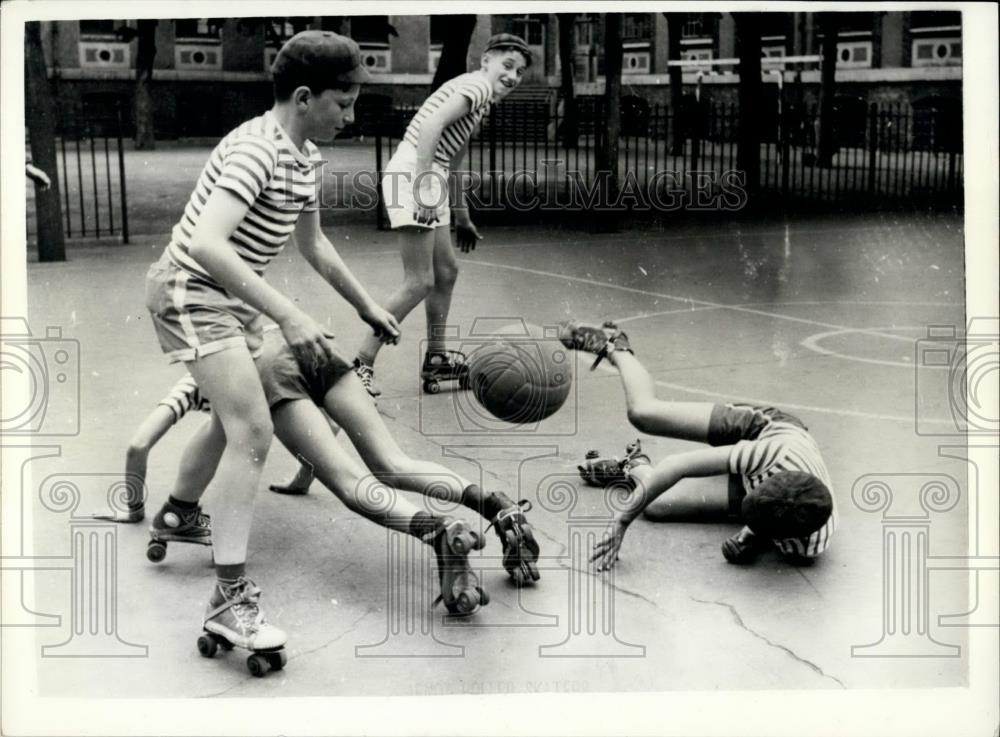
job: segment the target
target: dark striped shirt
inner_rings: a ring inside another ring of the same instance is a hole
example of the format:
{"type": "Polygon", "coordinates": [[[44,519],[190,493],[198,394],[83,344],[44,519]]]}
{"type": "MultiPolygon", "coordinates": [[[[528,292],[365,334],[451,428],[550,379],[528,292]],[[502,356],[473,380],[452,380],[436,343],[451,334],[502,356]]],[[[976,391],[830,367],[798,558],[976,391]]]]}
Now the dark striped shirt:
{"type": "Polygon", "coordinates": [[[464,147],[488,110],[492,102],[493,91],[485,76],[480,71],[461,75],[445,83],[426,100],[411,120],[404,134],[404,141],[417,148],[423,122],[441,107],[443,103],[456,95],[460,95],[468,99],[471,107],[470,111],[444,129],[434,154],[434,161],[447,168],[455,154],[464,147]]]}
{"type": "MultiPolygon", "coordinates": [[[[768,420],[755,439],[738,441],[731,448],[729,459],[729,472],[741,475],[745,489],[749,492],[774,475],[788,471],[796,471],[808,473],[819,479],[833,495],[832,483],[818,446],[812,436],[802,427],[794,423],[771,418],[759,408],[748,407],[768,420]]],[[[823,527],[806,538],[792,538],[773,541],[785,553],[813,557],[824,551],[838,523],[835,501],[833,512],[823,527]]]]}
{"type": "Polygon", "coordinates": [[[217,186],[230,191],[249,206],[247,214],[230,237],[230,243],[239,256],[258,274],[262,274],[272,259],[279,254],[293,231],[301,213],[317,210],[317,168],[321,161],[319,150],[312,142],[306,140],[303,153],[299,151],[270,112],[242,124],[231,132],[216,146],[203,169],[181,219],[174,228],[167,250],[171,258],[178,266],[214,284],[214,280],[190,254],[190,241],[204,205],[217,186]]]}
{"type": "Polygon", "coordinates": [[[187,373],[173,386],[169,392],[158,404],[165,406],[171,410],[175,417],[175,421],[179,421],[182,417],[190,411],[210,411],[211,407],[209,400],[201,393],[195,380],[191,374],[187,373]]]}

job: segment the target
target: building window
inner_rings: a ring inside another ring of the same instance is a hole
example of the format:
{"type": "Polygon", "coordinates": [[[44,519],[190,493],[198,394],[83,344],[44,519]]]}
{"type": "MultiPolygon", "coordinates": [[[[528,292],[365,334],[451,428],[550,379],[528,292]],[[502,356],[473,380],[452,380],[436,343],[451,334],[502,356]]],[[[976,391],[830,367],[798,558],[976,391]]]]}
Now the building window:
{"type": "Polygon", "coordinates": [[[388,20],[388,16],[356,16],[351,18],[351,36],[358,44],[361,50],[362,62],[370,73],[386,73],[391,72],[391,53],[389,43],[390,35],[394,35],[388,20]]]}
{"type": "Polygon", "coordinates": [[[576,18],[575,26],[577,47],[588,47],[592,45],[600,43],[600,34],[599,29],[600,17],[596,14],[582,14],[576,18]]]}
{"type": "Polygon", "coordinates": [[[359,45],[372,44],[378,44],[388,46],[390,33],[389,29],[388,16],[356,16],[351,18],[351,36],[359,45]]]}
{"type": "Polygon", "coordinates": [[[78,43],[78,54],[81,68],[127,70],[130,66],[130,44],[118,36],[117,30],[127,25],[126,21],[114,20],[79,20],[80,39],[78,43]]]}
{"type": "Polygon", "coordinates": [[[79,23],[80,38],[91,38],[112,39],[117,38],[116,30],[126,23],[123,21],[107,20],[81,20],[79,23]]]}
{"type": "Polygon", "coordinates": [[[837,44],[837,68],[870,68],[872,65],[872,41],[842,41],[837,44]]]}
{"type": "Polygon", "coordinates": [[[915,11],[910,13],[910,23],[911,31],[915,33],[926,32],[933,32],[945,29],[959,31],[961,30],[961,11],[915,11]]]}
{"type": "Polygon", "coordinates": [[[222,19],[199,18],[199,19],[179,19],[175,21],[175,40],[174,56],[175,68],[181,70],[222,70],[222,48],[221,43],[222,19]]]}
{"type": "Polygon", "coordinates": [[[703,13],[685,13],[685,18],[682,30],[682,38],[699,38],[708,34],[708,27],[703,13]]]}
{"type": "Polygon", "coordinates": [[[310,29],[312,19],[308,17],[272,17],[264,19],[265,48],[264,55],[264,68],[269,71],[282,45],[293,36],[302,31],[310,29]]]}
{"type": "Polygon", "coordinates": [[[652,14],[646,13],[624,13],[622,20],[622,36],[623,42],[648,42],[652,39],[653,33],[653,27],[652,14]]]}
{"type": "Polygon", "coordinates": [[[200,19],[179,19],[175,21],[175,38],[185,40],[192,39],[196,40],[215,41],[221,40],[222,26],[222,21],[218,19],[198,18],[200,19]]]}
{"type": "Polygon", "coordinates": [[[960,39],[953,37],[920,37],[914,39],[912,46],[912,66],[916,67],[931,66],[941,66],[960,65],[962,61],[962,43],[960,39]]]}
{"type": "Polygon", "coordinates": [[[542,46],[544,43],[544,29],[545,17],[537,15],[524,15],[509,19],[507,25],[509,32],[519,36],[524,39],[529,46],[542,46]]]}

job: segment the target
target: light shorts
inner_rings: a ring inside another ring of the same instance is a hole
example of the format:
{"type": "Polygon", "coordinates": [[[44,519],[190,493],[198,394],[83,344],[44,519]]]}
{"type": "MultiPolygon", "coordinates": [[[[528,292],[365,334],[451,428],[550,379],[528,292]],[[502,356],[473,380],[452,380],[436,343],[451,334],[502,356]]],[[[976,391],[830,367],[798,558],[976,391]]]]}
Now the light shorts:
{"type": "Polygon", "coordinates": [[[432,175],[428,175],[430,201],[427,205],[436,205],[438,221],[430,225],[416,223],[417,207],[414,192],[417,158],[416,148],[403,140],[399,145],[384,170],[381,183],[383,199],[392,229],[409,226],[427,230],[450,226],[450,211],[448,185],[448,170],[436,162],[432,163],[432,175]]]}
{"type": "Polygon", "coordinates": [[[261,313],[234,296],[179,267],[165,253],[147,271],[145,303],[151,314],[154,327],[161,347],[171,363],[192,361],[233,347],[246,346],[253,358],[260,354],[262,341],[263,317],[261,313]]]}

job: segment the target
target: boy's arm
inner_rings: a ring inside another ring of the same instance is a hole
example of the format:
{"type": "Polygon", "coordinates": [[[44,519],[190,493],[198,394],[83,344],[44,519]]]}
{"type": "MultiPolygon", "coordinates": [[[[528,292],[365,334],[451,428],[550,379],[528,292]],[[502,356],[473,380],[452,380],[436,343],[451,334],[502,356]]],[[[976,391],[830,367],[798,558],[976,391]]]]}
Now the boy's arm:
{"type": "Polygon", "coordinates": [[[310,364],[334,359],[333,347],[318,324],[251,269],[239,256],[229,242],[232,234],[243,220],[250,206],[226,188],[216,187],[206,202],[190,241],[190,255],[211,274],[214,279],[229,292],[274,320],[280,327],[290,347],[298,360],[310,364]]]}
{"type": "Polygon", "coordinates": [[[630,496],[624,508],[617,513],[614,520],[607,529],[604,538],[595,545],[590,561],[597,561],[597,570],[606,570],[612,567],[616,561],[627,528],[651,502],[684,478],[720,475],[728,473],[731,445],[699,449],[667,457],[645,474],[630,496]]]}
{"type": "Polygon", "coordinates": [[[318,211],[303,212],[296,227],[295,239],[299,249],[309,264],[346,300],[356,309],[360,317],[374,329],[376,335],[385,343],[398,343],[400,336],[400,328],[394,316],[374,301],[345,263],[333,245],[321,231],[318,211]]]}
{"type": "MultiPolygon", "coordinates": [[[[457,245],[464,254],[475,249],[476,242],[482,238],[470,217],[466,200],[464,182],[458,181],[456,185],[456,195],[457,202],[451,207],[456,227],[456,235],[457,245]]],[[[450,164],[450,170],[453,176],[460,171],[460,167],[467,153],[469,144],[467,142],[452,158],[450,164]]]]}

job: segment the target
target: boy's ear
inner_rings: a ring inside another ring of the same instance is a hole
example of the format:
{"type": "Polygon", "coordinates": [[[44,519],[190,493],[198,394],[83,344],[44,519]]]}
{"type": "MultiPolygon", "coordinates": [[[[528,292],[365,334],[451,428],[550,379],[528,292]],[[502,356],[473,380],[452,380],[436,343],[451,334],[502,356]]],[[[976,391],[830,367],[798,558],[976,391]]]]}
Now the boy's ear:
{"type": "Polygon", "coordinates": [[[302,103],[307,103],[312,97],[311,89],[307,86],[302,85],[296,88],[293,92],[291,98],[293,102],[297,104],[302,103]]]}

